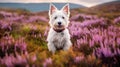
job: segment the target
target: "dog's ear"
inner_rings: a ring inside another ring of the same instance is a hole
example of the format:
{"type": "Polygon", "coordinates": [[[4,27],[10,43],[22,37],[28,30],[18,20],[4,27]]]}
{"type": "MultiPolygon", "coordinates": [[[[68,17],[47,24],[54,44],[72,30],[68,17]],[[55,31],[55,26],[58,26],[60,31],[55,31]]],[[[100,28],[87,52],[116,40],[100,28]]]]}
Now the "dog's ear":
{"type": "Polygon", "coordinates": [[[60,10],[62,10],[67,13],[68,16],[70,13],[69,8],[69,4],[67,4],[60,10]]]}
{"type": "Polygon", "coordinates": [[[58,9],[52,4],[50,4],[49,15],[53,14],[53,12],[54,12],[58,9]]]}

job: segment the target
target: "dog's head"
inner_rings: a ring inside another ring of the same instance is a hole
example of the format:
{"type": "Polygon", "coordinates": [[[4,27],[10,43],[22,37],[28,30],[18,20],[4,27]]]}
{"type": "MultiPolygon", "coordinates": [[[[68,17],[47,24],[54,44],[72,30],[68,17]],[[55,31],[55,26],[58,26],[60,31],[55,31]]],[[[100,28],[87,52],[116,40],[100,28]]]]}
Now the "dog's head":
{"type": "Polygon", "coordinates": [[[69,21],[69,17],[70,13],[69,8],[69,4],[67,4],[60,10],[59,10],[52,4],[50,4],[49,16],[50,20],[49,23],[51,27],[57,30],[66,29],[64,28],[68,27],[69,21]]]}

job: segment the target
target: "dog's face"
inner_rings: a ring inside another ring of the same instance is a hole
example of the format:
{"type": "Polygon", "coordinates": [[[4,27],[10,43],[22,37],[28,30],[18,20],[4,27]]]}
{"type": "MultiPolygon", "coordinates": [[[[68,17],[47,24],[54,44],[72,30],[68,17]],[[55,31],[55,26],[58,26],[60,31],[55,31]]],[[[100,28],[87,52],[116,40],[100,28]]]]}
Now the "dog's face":
{"type": "Polygon", "coordinates": [[[49,23],[52,28],[58,29],[61,30],[59,29],[64,29],[68,26],[69,22],[69,17],[70,13],[69,10],[69,4],[65,5],[61,10],[59,10],[52,4],[50,5],[49,16],[50,20],[49,23]]]}

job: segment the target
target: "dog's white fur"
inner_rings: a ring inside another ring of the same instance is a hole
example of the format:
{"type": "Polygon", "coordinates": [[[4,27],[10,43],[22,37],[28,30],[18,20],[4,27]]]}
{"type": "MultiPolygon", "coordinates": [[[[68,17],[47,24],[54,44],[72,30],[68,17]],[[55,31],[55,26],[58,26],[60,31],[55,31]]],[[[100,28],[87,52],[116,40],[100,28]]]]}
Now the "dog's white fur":
{"type": "Polygon", "coordinates": [[[67,28],[69,23],[69,14],[70,16],[69,8],[69,4],[67,4],[60,10],[59,10],[52,4],[50,4],[49,16],[50,20],[49,22],[50,26],[51,27],[49,32],[48,35],[47,39],[48,43],[47,45],[50,52],[51,50],[52,54],[53,52],[54,54],[57,49],[58,48],[62,48],[64,50],[68,50],[71,46],[72,44],[70,40],[70,36],[69,32],[67,28]],[[61,22],[61,24],[64,29],[63,31],[59,32],[59,33],[54,30],[53,28],[55,28],[55,26],[58,26],[58,22],[61,22]]]}

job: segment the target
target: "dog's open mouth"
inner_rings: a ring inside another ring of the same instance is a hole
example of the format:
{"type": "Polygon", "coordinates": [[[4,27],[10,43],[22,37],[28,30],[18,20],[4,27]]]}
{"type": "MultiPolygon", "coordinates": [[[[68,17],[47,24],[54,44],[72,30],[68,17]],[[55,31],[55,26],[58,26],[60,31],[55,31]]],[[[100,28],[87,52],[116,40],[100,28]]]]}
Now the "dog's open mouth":
{"type": "Polygon", "coordinates": [[[55,25],[53,29],[57,32],[61,32],[66,28],[62,25],[56,25],[56,27],[55,25]]]}

